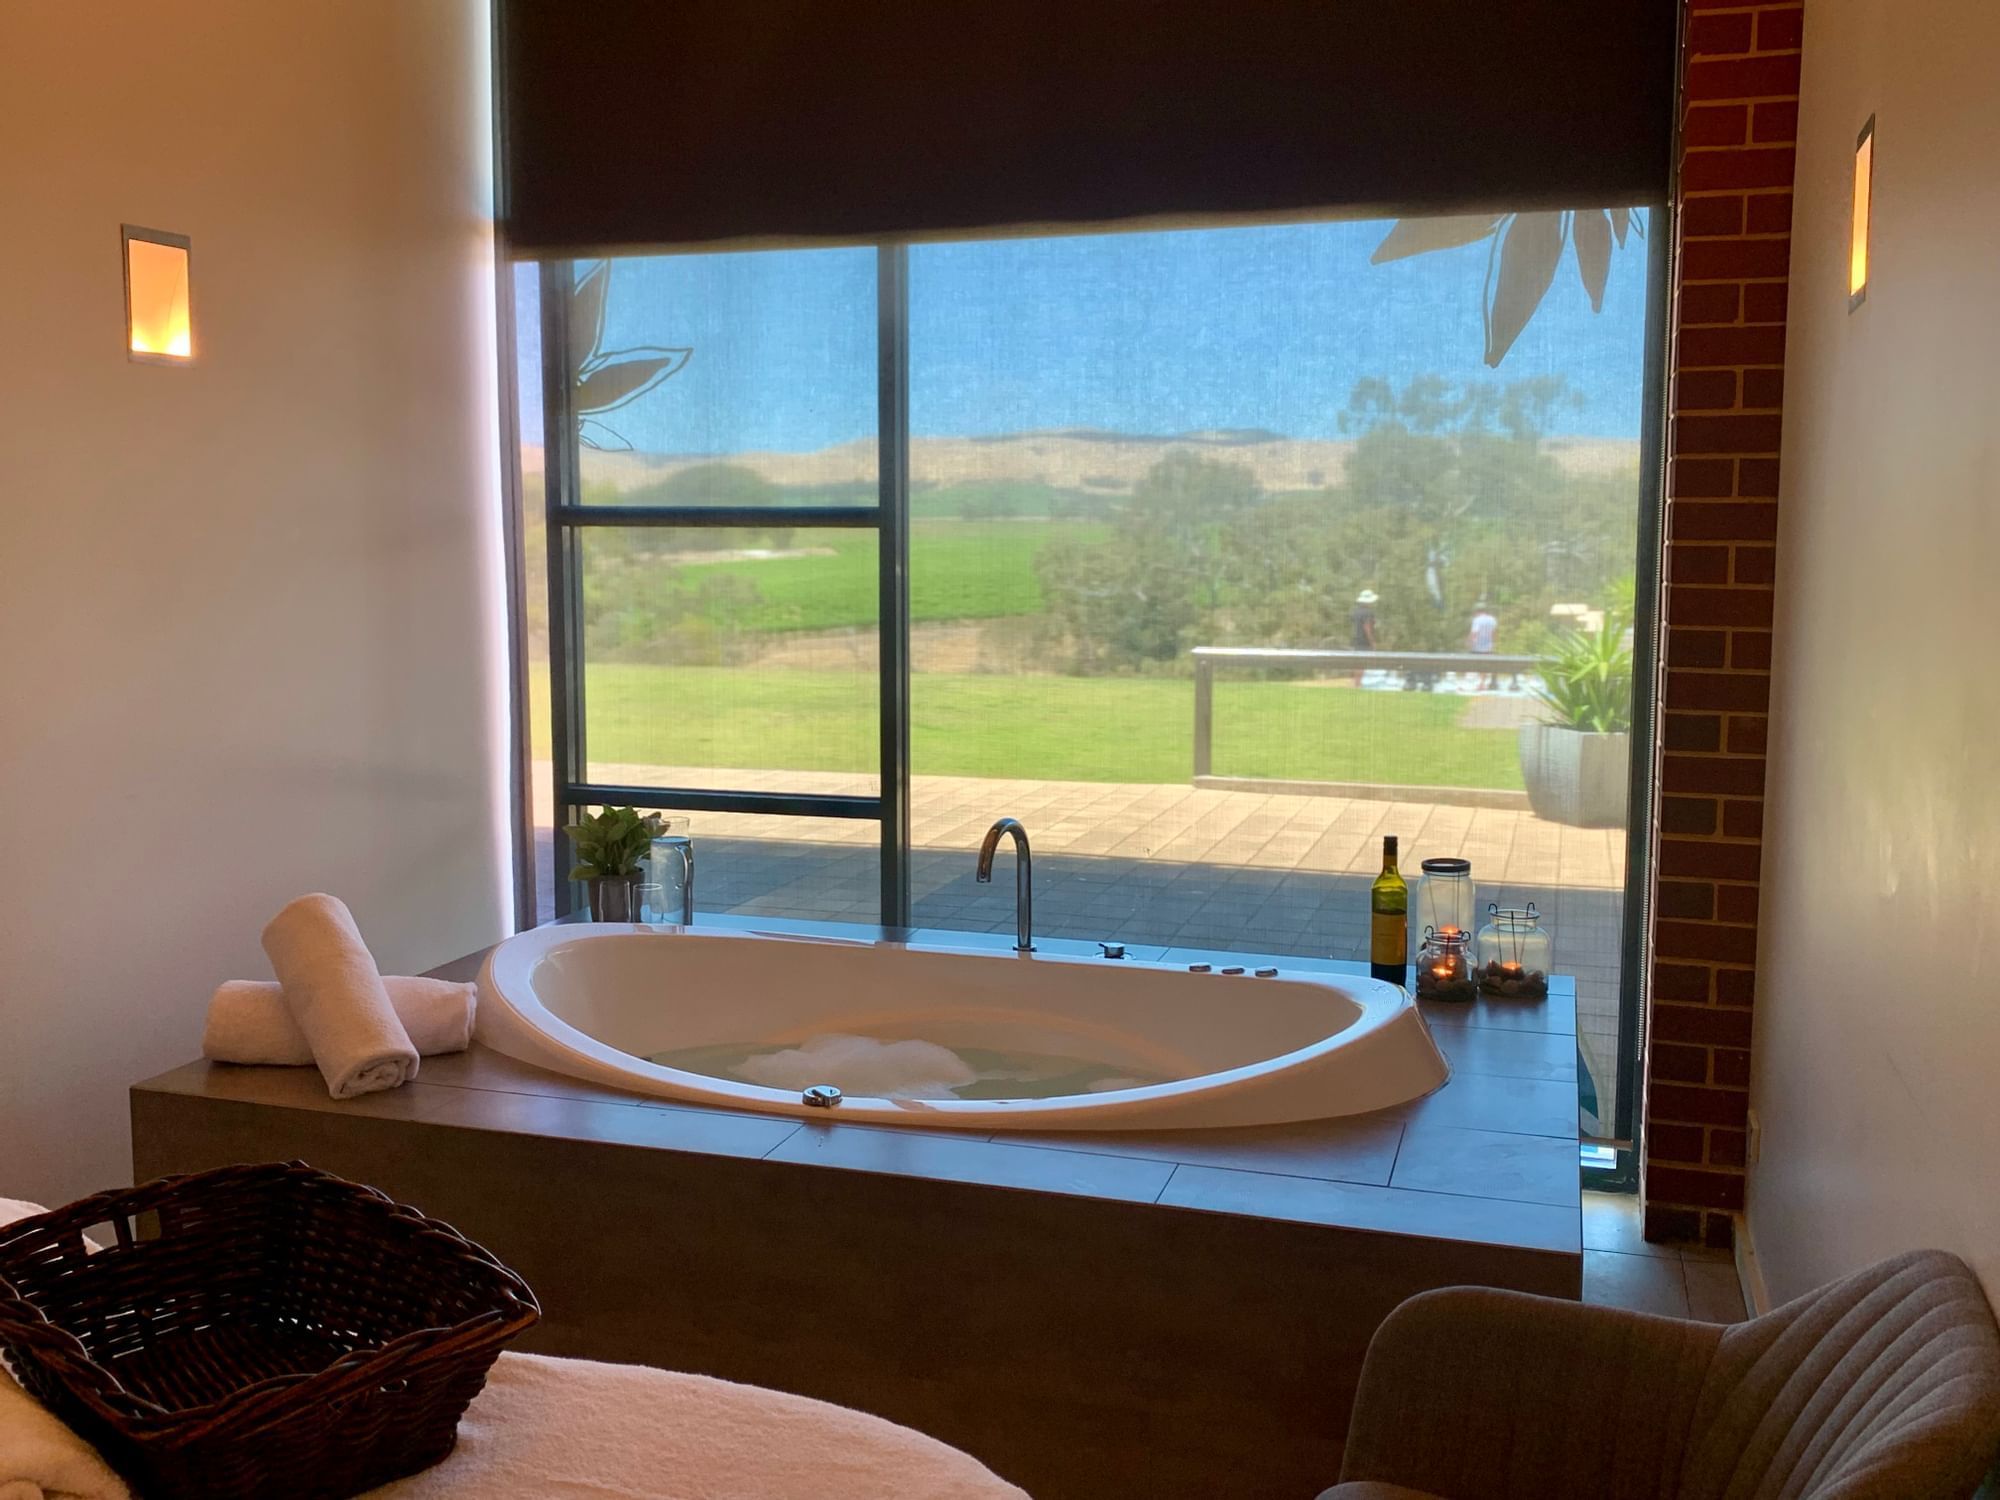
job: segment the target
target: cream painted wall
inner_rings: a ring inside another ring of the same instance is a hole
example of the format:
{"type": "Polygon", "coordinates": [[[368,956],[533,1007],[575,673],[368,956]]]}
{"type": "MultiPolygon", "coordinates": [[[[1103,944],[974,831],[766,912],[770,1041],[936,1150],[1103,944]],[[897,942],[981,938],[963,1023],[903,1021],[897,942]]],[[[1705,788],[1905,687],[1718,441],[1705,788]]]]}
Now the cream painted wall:
{"type": "Polygon", "coordinates": [[[1753,1096],[1764,1138],[1750,1181],[1749,1226],[1771,1295],[1781,1299],[1894,1251],[1934,1244],[1965,1256],[2000,1303],[2000,623],[2000,119],[1992,84],[2000,69],[2000,7],[1987,0],[1811,0],[1807,13],[1787,372],[1770,799],[1753,1096]],[[1847,312],[1849,186],[1854,137],[1869,114],[1877,116],[1871,285],[1863,307],[1847,312]]]}
{"type": "Polygon", "coordinates": [[[480,0],[10,0],[0,7],[0,1194],[58,1200],[128,1179],[126,1085],[196,1055],[205,998],[221,978],[265,974],[259,927],[290,896],[319,887],[347,899],[386,970],[424,968],[496,939],[503,924],[495,369],[487,146],[487,24],[480,0]],[[127,362],[122,339],[121,221],[192,234],[198,365],[170,370],[127,362]]]}

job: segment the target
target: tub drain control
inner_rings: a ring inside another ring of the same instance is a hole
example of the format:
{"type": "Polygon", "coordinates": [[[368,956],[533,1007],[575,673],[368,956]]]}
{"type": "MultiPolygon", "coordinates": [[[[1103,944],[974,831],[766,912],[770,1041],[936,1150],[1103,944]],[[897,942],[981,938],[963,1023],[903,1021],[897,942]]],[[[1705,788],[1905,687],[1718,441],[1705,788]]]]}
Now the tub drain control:
{"type": "Polygon", "coordinates": [[[828,1084],[820,1084],[807,1087],[801,1092],[802,1103],[808,1107],[830,1108],[839,1104],[844,1096],[838,1087],[828,1084]]]}

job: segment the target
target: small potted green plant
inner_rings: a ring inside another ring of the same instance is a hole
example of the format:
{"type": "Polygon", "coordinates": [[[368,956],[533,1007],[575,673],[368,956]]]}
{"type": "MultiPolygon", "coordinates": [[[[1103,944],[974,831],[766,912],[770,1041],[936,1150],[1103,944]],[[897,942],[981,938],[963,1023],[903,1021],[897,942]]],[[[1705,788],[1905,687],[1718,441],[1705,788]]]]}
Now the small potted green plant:
{"type": "Polygon", "coordinates": [[[587,882],[591,918],[596,921],[621,922],[638,921],[641,866],[649,853],[652,840],[663,831],[662,815],[626,807],[605,809],[594,816],[586,816],[566,829],[576,861],[568,878],[587,882]]]}
{"type": "Polygon", "coordinates": [[[1577,631],[1562,638],[1541,660],[1538,696],[1545,711],[1543,722],[1525,723],[1519,727],[1519,750],[1525,788],[1536,816],[1574,827],[1614,827],[1626,823],[1629,797],[1633,661],[1624,620],[1609,613],[1599,631],[1577,631]]]}

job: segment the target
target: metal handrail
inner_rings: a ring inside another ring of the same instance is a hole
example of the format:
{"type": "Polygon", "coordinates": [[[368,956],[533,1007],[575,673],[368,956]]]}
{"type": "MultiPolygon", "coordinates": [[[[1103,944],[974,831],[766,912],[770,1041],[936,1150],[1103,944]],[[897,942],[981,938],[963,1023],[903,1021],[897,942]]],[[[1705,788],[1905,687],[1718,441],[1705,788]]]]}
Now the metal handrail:
{"type": "Polygon", "coordinates": [[[1467,652],[1401,652],[1342,649],[1235,647],[1193,647],[1194,676],[1193,774],[1197,779],[1212,775],[1213,671],[1218,662],[1236,665],[1298,665],[1307,663],[1359,671],[1380,669],[1410,672],[1476,672],[1490,674],[1523,674],[1540,669],[1541,657],[1467,652]]]}

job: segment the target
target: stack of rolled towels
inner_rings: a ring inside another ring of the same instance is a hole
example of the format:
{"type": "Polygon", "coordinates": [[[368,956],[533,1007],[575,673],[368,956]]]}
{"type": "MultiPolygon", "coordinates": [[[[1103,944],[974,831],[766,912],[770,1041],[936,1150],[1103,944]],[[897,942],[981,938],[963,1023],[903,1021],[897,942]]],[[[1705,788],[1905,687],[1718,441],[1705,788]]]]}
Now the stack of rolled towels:
{"type": "Polygon", "coordinates": [[[420,1056],[462,1051],[470,1044],[476,1007],[476,985],[419,978],[382,976],[346,905],[334,896],[313,893],[290,902],[265,928],[261,941],[277,978],[271,981],[236,980],[223,983],[211,1000],[204,1034],[203,1055],[218,1062],[318,1066],[332,1097],[343,1099],[397,1087],[417,1076],[420,1056]]]}

